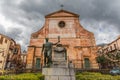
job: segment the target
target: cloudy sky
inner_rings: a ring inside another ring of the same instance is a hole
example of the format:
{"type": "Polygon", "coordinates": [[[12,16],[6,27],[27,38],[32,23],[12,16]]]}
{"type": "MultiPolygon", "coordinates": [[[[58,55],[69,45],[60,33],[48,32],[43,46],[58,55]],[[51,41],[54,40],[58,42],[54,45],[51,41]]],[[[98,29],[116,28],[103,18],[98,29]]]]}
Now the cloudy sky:
{"type": "Polygon", "coordinates": [[[61,9],[60,5],[62,4],[64,5],[64,9],[78,14],[80,15],[80,23],[88,30],[94,33],[95,35],[96,43],[99,44],[104,43],[108,43],[112,41],[117,38],[120,34],[120,0],[0,0],[0,33],[4,34],[12,38],[22,45],[22,50],[25,49],[27,49],[27,47],[29,43],[31,33],[32,33],[40,29],[43,25],[45,20],[44,21],[44,16],[52,12],[57,11],[61,9]]]}

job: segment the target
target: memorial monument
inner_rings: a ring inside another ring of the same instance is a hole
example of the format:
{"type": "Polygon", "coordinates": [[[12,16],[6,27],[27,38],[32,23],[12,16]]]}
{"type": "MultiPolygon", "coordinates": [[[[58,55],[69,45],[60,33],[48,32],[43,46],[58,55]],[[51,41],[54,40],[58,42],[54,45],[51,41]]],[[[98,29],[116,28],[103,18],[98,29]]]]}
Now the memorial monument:
{"type": "MultiPolygon", "coordinates": [[[[53,60],[51,62],[53,63],[49,66],[45,67],[42,68],[42,74],[45,75],[45,80],[75,80],[75,76],[74,67],[70,65],[72,65],[73,64],[69,62],[67,58],[67,52],[65,46],[64,48],[62,44],[57,44],[56,47],[53,48],[53,51],[51,55],[52,55],[51,59],[47,59],[49,60],[53,60]]],[[[60,42],[59,40],[58,42],[60,42]]]]}

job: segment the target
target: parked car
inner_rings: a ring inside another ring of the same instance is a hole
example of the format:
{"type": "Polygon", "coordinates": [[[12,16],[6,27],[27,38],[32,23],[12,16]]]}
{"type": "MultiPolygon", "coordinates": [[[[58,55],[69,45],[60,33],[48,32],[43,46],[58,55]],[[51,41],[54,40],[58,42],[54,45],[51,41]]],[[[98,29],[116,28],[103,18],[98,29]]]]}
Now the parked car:
{"type": "Polygon", "coordinates": [[[113,68],[112,71],[111,69],[109,73],[112,75],[120,75],[120,68],[113,68]]]}

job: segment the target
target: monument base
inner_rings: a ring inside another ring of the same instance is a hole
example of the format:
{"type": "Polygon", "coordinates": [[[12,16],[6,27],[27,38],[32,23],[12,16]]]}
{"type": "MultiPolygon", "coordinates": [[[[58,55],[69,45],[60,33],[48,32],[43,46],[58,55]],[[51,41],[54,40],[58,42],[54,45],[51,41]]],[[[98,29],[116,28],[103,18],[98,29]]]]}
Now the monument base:
{"type": "Polygon", "coordinates": [[[75,80],[75,73],[73,68],[43,68],[42,70],[42,74],[45,75],[45,80],[75,80]]]}

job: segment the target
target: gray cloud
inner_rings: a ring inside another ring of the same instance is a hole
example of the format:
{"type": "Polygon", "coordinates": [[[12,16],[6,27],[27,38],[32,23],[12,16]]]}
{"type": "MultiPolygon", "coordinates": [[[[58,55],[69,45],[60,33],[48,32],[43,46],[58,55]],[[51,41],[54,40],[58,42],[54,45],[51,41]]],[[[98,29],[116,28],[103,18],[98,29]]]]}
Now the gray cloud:
{"type": "MultiPolygon", "coordinates": [[[[5,34],[10,37],[16,41],[19,41],[17,42],[22,44],[21,48],[22,48],[22,50],[26,49],[26,48],[28,45],[30,37],[29,33],[30,34],[29,30],[28,33],[26,30],[28,29],[23,30],[22,28],[10,28],[5,34]],[[21,42],[22,40],[22,43],[21,42]]],[[[30,31],[31,31],[31,30],[30,29],[30,31]]]]}
{"type": "Polygon", "coordinates": [[[119,3],[120,3],[120,1],[118,0],[98,0],[100,1],[94,0],[88,0],[90,1],[86,0],[78,0],[72,1],[74,0],[69,0],[69,3],[68,0],[64,1],[60,0],[54,0],[54,3],[53,0],[33,0],[35,1],[31,0],[23,0],[21,3],[17,4],[15,2],[8,0],[6,1],[8,2],[4,2],[4,6],[3,11],[5,15],[6,13],[7,17],[10,17],[10,19],[15,19],[13,20],[20,22],[18,23],[23,24],[27,26],[32,26],[32,23],[36,26],[39,24],[35,25],[34,23],[38,21],[40,22],[40,20],[43,21],[44,19],[44,15],[48,14],[49,13],[60,9],[60,5],[63,4],[65,5],[64,9],[69,10],[75,12],[81,15],[80,19],[82,20],[83,19],[87,19],[87,20],[91,19],[99,21],[105,21],[109,24],[113,24],[117,27],[115,28],[120,28],[119,25],[120,25],[119,20],[120,22],[120,15],[118,11],[119,11],[120,6],[116,7],[118,5],[113,5],[119,3]]]}
{"type": "Polygon", "coordinates": [[[6,33],[7,35],[16,40],[20,40],[22,38],[20,36],[22,32],[22,29],[18,28],[10,28],[6,33]]]}
{"type": "MultiPolygon", "coordinates": [[[[36,31],[42,27],[44,23],[44,16],[47,14],[55,11],[61,9],[60,5],[62,4],[64,5],[64,9],[70,11],[80,14],[80,21],[81,23],[84,27],[85,28],[95,33],[95,38],[96,36],[97,43],[107,42],[108,41],[103,38],[105,37],[100,37],[100,34],[103,34],[107,36],[108,40],[110,39],[111,41],[116,37],[111,37],[111,35],[114,36],[118,36],[118,34],[120,34],[120,13],[120,6],[119,6],[120,1],[118,0],[16,0],[2,0],[1,4],[0,2],[2,8],[1,9],[1,14],[5,16],[6,19],[11,21],[19,25],[22,25],[25,29],[29,29],[29,30],[25,32],[24,30],[19,27],[18,29],[17,27],[18,33],[17,31],[15,35],[14,33],[14,29],[10,29],[12,30],[6,34],[8,35],[19,41],[20,41],[20,38],[24,44],[23,48],[26,45],[28,45],[28,42],[27,42],[30,37],[30,34],[35,31],[36,31]],[[110,29],[113,28],[115,29],[110,29]]],[[[4,29],[1,31],[5,31],[4,29]]],[[[110,42],[109,40],[108,42],[110,42]]]]}
{"type": "Polygon", "coordinates": [[[0,32],[1,34],[5,34],[5,29],[0,23],[0,32]]]}

